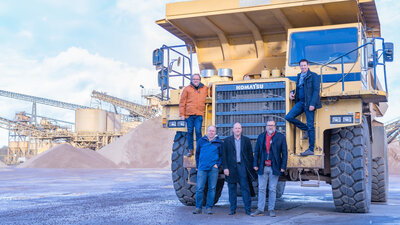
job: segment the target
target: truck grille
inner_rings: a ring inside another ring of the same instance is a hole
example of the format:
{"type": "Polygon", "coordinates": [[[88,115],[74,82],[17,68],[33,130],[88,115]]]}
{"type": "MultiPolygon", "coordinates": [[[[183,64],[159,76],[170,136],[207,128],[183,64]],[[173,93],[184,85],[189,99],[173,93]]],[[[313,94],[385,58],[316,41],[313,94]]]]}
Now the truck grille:
{"type": "Polygon", "coordinates": [[[256,140],[259,134],[265,131],[266,122],[270,119],[274,119],[277,124],[277,131],[285,134],[286,123],[284,117],[286,112],[285,95],[285,83],[283,82],[274,82],[219,85],[216,86],[215,103],[215,113],[217,133],[221,139],[223,139],[232,134],[232,128],[234,123],[238,122],[242,124],[242,129],[243,135],[247,136],[251,139],[253,144],[256,140]]]}

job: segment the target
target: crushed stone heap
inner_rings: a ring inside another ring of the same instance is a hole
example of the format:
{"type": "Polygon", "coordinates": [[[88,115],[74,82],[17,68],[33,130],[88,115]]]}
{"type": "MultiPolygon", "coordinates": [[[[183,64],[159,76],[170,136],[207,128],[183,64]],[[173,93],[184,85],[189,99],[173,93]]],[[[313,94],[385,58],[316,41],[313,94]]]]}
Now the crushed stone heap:
{"type": "Polygon", "coordinates": [[[162,122],[160,117],[157,118],[149,119],[117,140],[99,150],[99,153],[116,164],[121,168],[169,168],[170,166],[173,141],[176,132],[163,128],[162,127],[162,122]]]}
{"type": "Polygon", "coordinates": [[[0,168],[3,168],[8,167],[6,164],[1,161],[0,162],[0,168]]]}
{"type": "Polygon", "coordinates": [[[22,168],[94,168],[98,169],[103,168],[118,168],[115,164],[101,155],[99,153],[89,149],[83,149],[75,148],[68,144],[62,144],[54,147],[30,159],[17,167],[22,168]]]}
{"type": "Polygon", "coordinates": [[[389,174],[400,174],[400,143],[396,140],[397,141],[393,141],[388,147],[388,152],[389,170],[389,174]]]}

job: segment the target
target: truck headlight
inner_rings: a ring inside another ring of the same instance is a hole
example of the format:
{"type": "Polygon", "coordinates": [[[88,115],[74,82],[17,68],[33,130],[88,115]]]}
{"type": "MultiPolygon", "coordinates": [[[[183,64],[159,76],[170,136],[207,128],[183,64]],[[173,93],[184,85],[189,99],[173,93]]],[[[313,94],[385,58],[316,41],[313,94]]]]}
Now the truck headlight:
{"type": "Polygon", "coordinates": [[[181,120],[177,121],[177,127],[185,127],[185,121],[184,120],[181,120]]]}
{"type": "Polygon", "coordinates": [[[331,116],[331,124],[338,124],[342,123],[342,120],[341,116],[331,116]]]}
{"type": "Polygon", "coordinates": [[[170,120],[172,121],[168,121],[168,127],[176,127],[177,125],[176,121],[174,120],[170,120]]]}
{"type": "Polygon", "coordinates": [[[353,116],[351,115],[349,116],[343,116],[342,118],[342,122],[345,123],[353,123],[353,116]]]}

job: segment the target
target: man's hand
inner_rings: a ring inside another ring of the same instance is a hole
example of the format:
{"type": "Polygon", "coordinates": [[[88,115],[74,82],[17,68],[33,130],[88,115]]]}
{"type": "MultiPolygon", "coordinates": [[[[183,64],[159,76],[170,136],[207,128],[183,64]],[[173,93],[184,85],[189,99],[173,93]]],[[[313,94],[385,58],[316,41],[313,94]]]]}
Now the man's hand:
{"type": "Polygon", "coordinates": [[[224,172],[225,176],[229,176],[229,169],[224,169],[224,172]]]}
{"type": "Polygon", "coordinates": [[[258,171],[258,167],[253,167],[255,171],[258,171]]]}
{"type": "Polygon", "coordinates": [[[282,172],[282,173],[286,171],[283,169],[281,169],[280,172],[282,172]]]}
{"type": "Polygon", "coordinates": [[[295,98],[295,94],[292,92],[289,93],[289,98],[290,100],[294,100],[295,98]]]}
{"type": "Polygon", "coordinates": [[[217,168],[218,168],[217,164],[216,164],[212,167],[217,168]]]}
{"type": "Polygon", "coordinates": [[[185,120],[185,116],[180,116],[181,121],[182,120],[185,120]]]}
{"type": "Polygon", "coordinates": [[[309,111],[314,111],[315,107],[310,105],[309,107],[309,111]]]}

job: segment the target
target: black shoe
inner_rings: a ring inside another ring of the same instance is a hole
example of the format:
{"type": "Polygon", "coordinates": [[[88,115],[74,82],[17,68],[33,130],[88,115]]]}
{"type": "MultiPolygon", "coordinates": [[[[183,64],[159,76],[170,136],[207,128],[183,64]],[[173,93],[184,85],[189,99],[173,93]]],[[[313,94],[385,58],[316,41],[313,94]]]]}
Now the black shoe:
{"type": "Polygon", "coordinates": [[[231,210],[228,214],[228,215],[232,215],[236,214],[236,211],[234,209],[232,212],[231,210]]]}
{"type": "Polygon", "coordinates": [[[246,211],[245,214],[247,215],[251,215],[251,211],[246,211]]]}
{"type": "Polygon", "coordinates": [[[201,214],[202,212],[202,210],[197,208],[191,213],[196,214],[201,214]]]}
{"type": "Polygon", "coordinates": [[[207,210],[206,208],[206,213],[210,215],[213,214],[212,210],[213,209],[209,208],[207,210]]]}
{"type": "Polygon", "coordinates": [[[299,155],[303,156],[314,155],[314,152],[309,149],[308,148],[307,150],[299,155]]]}
{"type": "Polygon", "coordinates": [[[269,212],[269,216],[272,217],[276,217],[276,215],[274,211],[275,210],[270,210],[269,212]]]}

